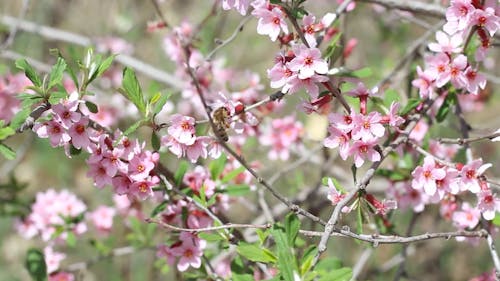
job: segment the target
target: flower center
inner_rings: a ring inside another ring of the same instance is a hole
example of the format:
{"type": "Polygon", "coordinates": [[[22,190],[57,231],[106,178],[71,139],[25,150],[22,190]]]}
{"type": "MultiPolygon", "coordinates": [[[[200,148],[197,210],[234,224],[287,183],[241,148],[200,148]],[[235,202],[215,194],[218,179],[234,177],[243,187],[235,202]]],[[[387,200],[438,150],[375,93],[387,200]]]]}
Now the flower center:
{"type": "Polygon", "coordinates": [[[275,25],[279,25],[280,23],[280,18],[279,17],[275,17],[273,18],[273,22],[275,25]]]}
{"type": "Polygon", "coordinates": [[[148,188],[147,184],[145,183],[141,183],[139,186],[139,191],[143,193],[147,192],[148,188]]]}
{"type": "Polygon", "coordinates": [[[475,80],[476,76],[477,76],[477,72],[475,71],[471,71],[466,74],[468,75],[466,75],[469,80],[475,80]]]}
{"type": "Polygon", "coordinates": [[[366,145],[362,145],[359,147],[359,151],[362,153],[366,153],[368,150],[368,146],[366,145]]]}
{"type": "Polygon", "coordinates": [[[182,121],[181,128],[184,130],[188,130],[190,129],[190,125],[189,122],[185,121],[183,123],[182,121]]]}
{"type": "Polygon", "coordinates": [[[478,25],[480,26],[484,26],[487,20],[487,18],[483,16],[482,16],[478,18],[478,25]]]}
{"type": "Polygon", "coordinates": [[[137,166],[137,171],[141,172],[141,173],[145,171],[145,169],[144,165],[141,164],[137,166]]]}
{"type": "Polygon", "coordinates": [[[474,170],[470,170],[466,172],[466,177],[469,179],[473,179],[475,177],[475,173],[476,174],[474,170]]]}
{"type": "Polygon", "coordinates": [[[488,195],[483,198],[484,203],[489,204],[493,202],[493,197],[492,195],[488,195]]]}
{"type": "Polygon", "coordinates": [[[352,122],[352,118],[349,116],[344,116],[344,122],[347,124],[351,124],[352,122]]]}
{"type": "Polygon", "coordinates": [[[184,253],[184,256],[188,258],[192,258],[193,257],[193,253],[191,249],[187,249],[184,253]]]}
{"type": "Polygon", "coordinates": [[[424,175],[424,177],[428,179],[429,178],[431,177],[431,172],[429,171],[425,171],[423,175],[424,175]]]}
{"type": "Polygon", "coordinates": [[[313,63],[313,59],[311,57],[307,57],[304,59],[304,63],[307,65],[311,65],[313,63]]]}
{"type": "Polygon", "coordinates": [[[80,124],[76,126],[75,131],[79,134],[83,134],[85,131],[85,126],[81,124],[80,124]]]}
{"type": "Polygon", "coordinates": [[[363,124],[363,128],[368,129],[370,129],[371,126],[369,122],[367,121],[366,120],[363,124]]]}

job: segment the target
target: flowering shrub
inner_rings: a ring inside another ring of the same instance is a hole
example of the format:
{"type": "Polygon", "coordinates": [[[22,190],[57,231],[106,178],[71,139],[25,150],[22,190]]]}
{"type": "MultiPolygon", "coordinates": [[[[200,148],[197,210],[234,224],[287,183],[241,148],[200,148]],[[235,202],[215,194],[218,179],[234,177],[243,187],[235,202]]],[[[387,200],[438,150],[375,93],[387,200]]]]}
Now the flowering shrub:
{"type": "MultiPolygon", "coordinates": [[[[88,240],[97,261],[154,249],[154,271],[187,280],[336,280],[387,279],[387,265],[367,270],[366,260],[379,244],[405,244],[394,280],[409,274],[408,244],[438,238],[455,238],[454,243],[486,244],[492,262],[462,278],[485,280],[500,278],[500,263],[493,238],[500,223],[500,200],[495,193],[494,164],[482,160],[491,158],[473,145],[480,141],[499,142],[500,132],[496,127],[477,137],[465,114],[485,107],[489,81],[495,35],[500,26],[500,7],[497,1],[451,0],[445,6],[387,1],[365,1],[379,4],[364,7],[381,17],[390,7],[400,11],[398,16],[421,23],[414,11],[444,18],[413,44],[386,78],[376,65],[381,80],[374,84],[368,77],[375,74],[369,68],[351,69],[345,61],[356,54],[360,38],[349,37],[347,22],[363,4],[347,0],[339,1],[335,11],[325,6],[322,14],[313,14],[315,2],[303,0],[215,0],[212,12],[199,25],[186,20],[174,25],[162,12],[162,1],[151,0],[160,20],[149,22],[143,29],[162,40],[160,46],[175,68],[171,76],[130,56],[138,49],[122,38],[101,37],[94,40],[95,51],[87,45],[83,58],[70,58],[64,50],[51,50],[57,61],[45,71],[23,57],[13,64],[22,72],[0,76],[0,152],[14,170],[26,151],[14,141],[24,132],[48,141],[41,145],[62,158],[56,165],[83,161],[86,176],[97,189],[81,191],[74,188],[37,190],[34,202],[22,199],[24,186],[13,176],[5,183],[7,203],[1,214],[15,217],[15,230],[25,239],[39,241],[27,252],[26,267],[33,280],[78,280],[79,272],[96,261],[68,264],[65,260],[88,240]],[[256,37],[280,48],[260,73],[232,68],[218,54],[225,45],[231,45],[249,19],[256,19],[256,37]],[[206,47],[210,19],[217,17],[217,10],[226,15],[232,9],[244,17],[232,35],[212,49],[206,47]],[[346,237],[366,246],[362,257],[354,263],[340,252],[331,250],[333,236],[346,237]],[[414,234],[418,214],[431,218],[435,208],[445,225],[422,222],[423,235],[414,234]],[[149,91],[136,72],[167,84],[149,91]],[[399,87],[392,80],[407,64],[408,88],[399,87]],[[295,176],[279,179],[296,168],[295,176]],[[444,138],[448,133],[459,134],[458,138],[444,138]],[[411,219],[399,218],[407,213],[411,219]]],[[[13,39],[18,25],[10,33],[13,39]]]]}

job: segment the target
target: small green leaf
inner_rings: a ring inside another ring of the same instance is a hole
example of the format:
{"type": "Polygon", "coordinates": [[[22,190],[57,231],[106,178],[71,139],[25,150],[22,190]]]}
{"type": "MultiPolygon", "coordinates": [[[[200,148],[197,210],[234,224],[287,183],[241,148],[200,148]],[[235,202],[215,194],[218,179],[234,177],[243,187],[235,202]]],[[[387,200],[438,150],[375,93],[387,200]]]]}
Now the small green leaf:
{"type": "Polygon", "coordinates": [[[138,81],[134,71],[126,67],[123,72],[122,88],[118,90],[133,103],[143,115],[146,113],[146,106],[141,88],[138,81]]]}
{"type": "Polygon", "coordinates": [[[166,103],[169,98],[170,98],[171,94],[161,94],[161,95],[158,100],[154,103],[153,114],[154,115],[158,114],[162,109],[166,103]]]}
{"type": "Polygon", "coordinates": [[[242,256],[252,261],[257,262],[267,263],[272,262],[270,263],[275,263],[277,259],[276,258],[273,254],[272,252],[265,248],[255,244],[249,244],[241,241],[237,247],[237,252],[242,256]]]}
{"type": "Polygon", "coordinates": [[[51,89],[54,85],[60,84],[63,78],[63,74],[67,66],[66,62],[65,61],[62,57],[58,57],[57,60],[56,64],[52,67],[49,78],[49,83],[47,89],[51,89]]]}
{"type": "Polygon", "coordinates": [[[452,94],[449,94],[445,99],[443,102],[436,115],[436,120],[440,123],[445,120],[445,119],[453,105],[456,104],[456,95],[452,94]]]}
{"type": "Polygon", "coordinates": [[[232,280],[237,281],[253,281],[255,280],[253,276],[254,275],[246,274],[232,274],[232,280]]]}
{"type": "Polygon", "coordinates": [[[407,114],[419,105],[421,104],[421,99],[411,98],[413,99],[409,99],[407,105],[401,110],[399,115],[405,115],[407,114]]]}
{"type": "Polygon", "coordinates": [[[33,280],[38,281],[46,281],[47,279],[47,269],[43,253],[38,249],[32,248],[28,250],[27,255],[25,262],[25,266],[33,280]]]}
{"type": "Polygon", "coordinates": [[[202,239],[207,241],[208,242],[212,242],[225,241],[226,239],[226,238],[217,233],[214,233],[202,232],[198,234],[198,237],[202,239]]]}
{"type": "Polygon", "coordinates": [[[360,69],[352,72],[351,75],[358,78],[365,78],[369,77],[373,75],[373,71],[369,67],[365,67],[365,68],[360,69]]]}
{"type": "Polygon", "coordinates": [[[300,266],[301,276],[303,276],[311,269],[313,260],[315,255],[317,254],[317,247],[314,245],[310,245],[304,252],[302,257],[300,261],[300,266]]]}
{"type": "Polygon", "coordinates": [[[112,55],[105,59],[100,65],[97,72],[96,77],[100,77],[112,64],[114,59],[116,56],[117,55],[112,55]]]}
{"type": "Polygon", "coordinates": [[[66,242],[68,246],[73,248],[74,246],[75,248],[77,240],[75,234],[73,232],[69,231],[67,233],[67,237],[66,242]]]}
{"type": "Polygon", "coordinates": [[[8,160],[12,160],[16,158],[16,152],[11,149],[11,148],[6,145],[2,143],[0,143],[0,154],[2,154],[4,158],[5,158],[8,160]]]}
{"type": "Polygon", "coordinates": [[[288,239],[288,243],[291,247],[295,244],[295,241],[299,232],[300,226],[300,221],[298,217],[294,213],[290,213],[286,216],[285,221],[285,231],[288,239]]]}
{"type": "Polygon", "coordinates": [[[352,269],[350,268],[342,267],[344,268],[337,269],[327,273],[320,278],[319,281],[348,281],[351,279],[352,275],[352,269]]]}
{"type": "Polygon", "coordinates": [[[2,127],[4,128],[0,128],[0,140],[3,140],[10,136],[11,136],[15,134],[15,130],[10,127],[2,127]]]}
{"type": "Polygon", "coordinates": [[[384,105],[388,108],[389,108],[392,102],[397,102],[400,100],[400,96],[398,92],[396,90],[392,89],[387,89],[384,94],[384,99],[383,97],[384,105]]]}
{"type": "Polygon", "coordinates": [[[233,185],[229,185],[224,189],[220,191],[230,196],[241,196],[246,195],[249,191],[250,193],[250,188],[248,185],[244,184],[237,184],[233,185]]]}
{"type": "Polygon", "coordinates": [[[319,261],[315,268],[320,271],[324,271],[326,272],[331,270],[338,269],[342,267],[342,263],[341,260],[335,257],[327,257],[329,258],[324,258],[319,261]]]}
{"type": "Polygon", "coordinates": [[[151,213],[151,217],[154,217],[165,210],[168,204],[168,201],[163,201],[163,202],[156,206],[151,213]]]}
{"type": "Polygon", "coordinates": [[[36,87],[40,88],[42,85],[42,81],[33,68],[27,61],[26,59],[20,59],[15,62],[16,67],[24,71],[26,76],[36,87]]]}
{"type": "Polygon", "coordinates": [[[137,130],[138,128],[144,124],[145,120],[139,120],[132,124],[126,131],[125,129],[124,135],[127,136],[131,134],[137,130]]]}
{"type": "Polygon", "coordinates": [[[495,215],[494,219],[492,221],[493,224],[497,226],[500,226],[500,213],[497,212],[495,215]]]}
{"type": "Polygon", "coordinates": [[[174,178],[176,186],[179,187],[182,182],[184,176],[186,172],[189,167],[189,163],[185,161],[181,161],[178,168],[175,173],[174,178]]]}
{"type": "Polygon", "coordinates": [[[61,102],[61,99],[66,99],[68,96],[67,92],[63,91],[56,91],[58,92],[53,92],[50,94],[49,101],[50,104],[53,105],[57,104],[61,102]]]}
{"type": "Polygon", "coordinates": [[[28,108],[24,108],[18,112],[14,116],[11,120],[9,127],[13,129],[13,130],[17,130],[26,120],[31,113],[31,108],[27,107],[28,108]]]}
{"type": "Polygon", "coordinates": [[[241,166],[236,169],[233,170],[225,175],[224,176],[221,181],[222,183],[226,183],[230,181],[240,174],[246,170],[245,167],[241,166]]]}
{"type": "Polygon", "coordinates": [[[160,139],[158,135],[153,130],[151,137],[151,142],[152,148],[156,151],[158,151],[160,148],[160,139]]]}
{"type": "Polygon", "coordinates": [[[85,101],[85,104],[86,106],[90,112],[95,114],[98,113],[98,106],[94,103],[90,101],[85,101]]]}
{"type": "Polygon", "coordinates": [[[328,46],[325,52],[324,57],[325,59],[329,59],[333,57],[338,46],[338,44],[337,44],[341,37],[342,33],[343,32],[338,32],[330,41],[328,46]]]}
{"type": "Polygon", "coordinates": [[[294,272],[298,274],[298,269],[296,259],[290,244],[288,243],[288,239],[283,228],[276,223],[271,230],[271,233],[276,243],[278,255],[278,260],[277,264],[281,274],[285,281],[294,281],[294,272]]]}
{"type": "Polygon", "coordinates": [[[219,175],[223,172],[227,158],[225,154],[223,154],[217,159],[212,161],[209,165],[209,170],[211,174],[211,179],[214,180],[218,179],[219,175]]]}
{"type": "Polygon", "coordinates": [[[412,171],[408,171],[408,173],[404,173],[403,170],[399,169],[392,170],[386,169],[377,169],[376,174],[387,178],[393,181],[401,181],[405,180],[409,178],[409,172],[411,172],[412,171]]]}

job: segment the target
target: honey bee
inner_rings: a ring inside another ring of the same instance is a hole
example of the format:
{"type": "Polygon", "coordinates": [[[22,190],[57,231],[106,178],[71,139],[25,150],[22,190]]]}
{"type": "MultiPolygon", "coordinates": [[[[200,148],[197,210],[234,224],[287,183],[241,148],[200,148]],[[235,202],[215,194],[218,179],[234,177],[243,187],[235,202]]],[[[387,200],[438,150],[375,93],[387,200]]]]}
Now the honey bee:
{"type": "Polygon", "coordinates": [[[229,141],[228,140],[228,136],[227,131],[230,127],[228,120],[230,116],[230,114],[229,110],[225,107],[218,107],[213,113],[212,118],[213,116],[214,128],[214,134],[219,138],[225,142],[229,141]]]}

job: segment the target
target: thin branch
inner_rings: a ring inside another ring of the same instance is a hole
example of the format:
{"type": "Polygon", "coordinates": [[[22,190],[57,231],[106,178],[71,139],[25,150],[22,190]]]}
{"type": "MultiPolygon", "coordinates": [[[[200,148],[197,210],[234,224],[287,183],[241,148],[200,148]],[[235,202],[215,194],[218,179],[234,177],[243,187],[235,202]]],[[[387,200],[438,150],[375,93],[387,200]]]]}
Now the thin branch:
{"type": "Polygon", "coordinates": [[[352,272],[352,276],[350,280],[353,281],[357,280],[358,277],[366,263],[374,252],[374,248],[370,247],[369,247],[364,250],[354,266],[352,272]]]}
{"type": "Polygon", "coordinates": [[[152,218],[148,218],[144,221],[151,223],[158,224],[164,227],[174,231],[185,232],[196,233],[203,232],[207,232],[220,230],[240,228],[263,229],[268,229],[272,227],[272,224],[257,225],[253,224],[236,224],[230,223],[218,226],[209,227],[201,228],[183,228],[168,224],[160,220],[152,218]]]}
{"type": "Polygon", "coordinates": [[[410,140],[406,143],[409,143],[416,151],[425,156],[429,156],[433,158],[434,160],[442,165],[453,168],[455,168],[455,164],[452,163],[444,160],[428,152],[418,145],[418,144],[411,140],[410,140]]]}
{"type": "Polygon", "coordinates": [[[252,18],[249,16],[245,16],[235,30],[233,31],[232,35],[223,41],[219,42],[218,46],[211,51],[206,57],[205,60],[210,61],[215,54],[217,52],[233,41],[237,36],[243,29],[244,25],[252,18]]]}
{"type": "MultiPolygon", "coordinates": [[[[55,40],[86,47],[91,46],[94,44],[93,40],[87,37],[74,33],[38,24],[33,22],[22,20],[8,16],[0,16],[0,24],[8,26],[18,26],[18,29],[38,35],[49,40],[55,40]]],[[[118,62],[125,66],[133,68],[138,72],[155,80],[169,85],[177,89],[182,89],[185,85],[171,74],[166,72],[129,55],[121,54],[114,59],[118,62]]]]}
{"type": "Polygon", "coordinates": [[[465,138],[440,138],[437,140],[441,143],[448,144],[454,144],[463,145],[484,140],[491,140],[497,137],[500,137],[500,131],[495,132],[488,135],[475,137],[465,138]]]}
{"type": "MultiPolygon", "coordinates": [[[[10,26],[10,28],[9,35],[2,45],[0,45],[0,51],[8,49],[13,43],[17,33],[18,29],[18,24],[10,26]]],[[[27,12],[29,5],[30,0],[23,0],[19,14],[18,18],[20,19],[24,18],[27,12]]]]}
{"type": "Polygon", "coordinates": [[[391,0],[358,0],[358,2],[365,2],[378,4],[383,6],[389,9],[395,9],[423,14],[427,16],[431,16],[440,18],[444,17],[446,10],[445,8],[439,5],[430,4],[418,1],[391,0]]]}
{"type": "Polygon", "coordinates": [[[157,1],[158,0],[151,0],[152,3],[154,7],[156,13],[160,19],[167,28],[171,26],[169,24],[166,19],[166,18],[163,13],[157,1]]]}

